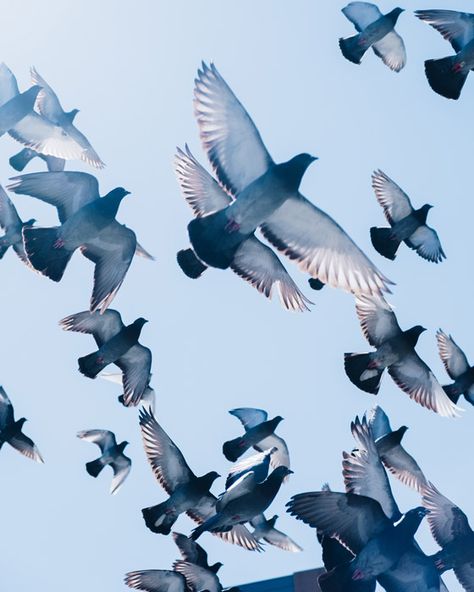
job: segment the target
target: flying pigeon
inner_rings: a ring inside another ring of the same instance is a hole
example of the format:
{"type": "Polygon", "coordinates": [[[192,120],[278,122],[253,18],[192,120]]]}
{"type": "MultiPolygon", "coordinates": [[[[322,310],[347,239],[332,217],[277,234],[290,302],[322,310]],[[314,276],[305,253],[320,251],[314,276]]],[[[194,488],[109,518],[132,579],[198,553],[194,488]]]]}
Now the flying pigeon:
{"type": "MultiPolygon", "coordinates": [[[[285,268],[272,250],[252,234],[248,239],[243,241],[235,253],[230,268],[240,277],[247,281],[266,297],[271,298],[277,287],[281,302],[286,309],[301,311],[308,310],[308,304],[312,303],[303,295],[287,272],[285,268]]],[[[192,208],[196,217],[201,217],[226,207],[234,201],[232,194],[219,184],[197,161],[186,145],[185,152],[178,148],[175,160],[175,170],[182,193],[188,203],[192,208]]],[[[178,251],[177,259],[184,273],[189,277],[196,279],[208,268],[196,255],[192,249],[178,251]]]]}
{"type": "Polygon", "coordinates": [[[407,194],[391,179],[379,169],[372,174],[372,184],[377,200],[382,207],[390,228],[371,227],[370,232],[371,240],[374,247],[381,255],[391,260],[395,259],[398,248],[401,242],[417,252],[422,258],[435,263],[441,262],[446,256],[443,250],[436,231],[426,224],[427,214],[432,205],[426,204],[418,209],[414,209],[407,194]]]}
{"type": "Polygon", "coordinates": [[[277,426],[283,419],[281,416],[277,416],[270,420],[263,421],[245,431],[244,435],[224,443],[222,448],[224,456],[230,461],[234,462],[251,447],[257,445],[263,440],[272,436],[277,426]]]}
{"type": "Polygon", "coordinates": [[[149,592],[187,592],[188,590],[184,576],[175,571],[167,570],[154,570],[144,570],[129,572],[125,575],[124,582],[128,587],[149,592]]]}
{"type": "MultiPolygon", "coordinates": [[[[173,566],[174,570],[184,576],[188,589],[194,592],[222,592],[223,588],[218,577],[215,572],[198,565],[194,563],[180,560],[175,562],[173,566]]],[[[231,589],[235,591],[239,589],[231,589]]]]}
{"type": "Polygon", "coordinates": [[[402,332],[393,311],[386,301],[380,297],[371,298],[366,296],[358,296],[356,300],[356,310],[364,334],[370,344],[376,348],[375,352],[362,354],[346,353],[344,357],[345,371],[352,383],[362,390],[377,395],[383,373],[386,368],[397,385],[419,404],[443,416],[456,417],[460,410],[447,396],[430,369],[414,350],[420,334],[426,329],[418,325],[402,332]]]}
{"type": "Polygon", "coordinates": [[[131,459],[122,452],[128,444],[127,440],[117,444],[114,433],[108,430],[96,429],[92,430],[85,430],[78,432],[77,437],[84,440],[97,444],[101,451],[102,455],[96,460],[86,463],[86,471],[94,478],[98,476],[103,469],[108,465],[112,468],[114,475],[111,485],[110,493],[115,494],[123,484],[131,469],[131,459]]]}
{"type": "Polygon", "coordinates": [[[25,456],[40,463],[44,462],[37,447],[31,439],[23,433],[22,429],[23,425],[27,420],[24,418],[15,421],[14,416],[14,412],[12,404],[4,389],[0,385],[0,448],[7,443],[25,456]]]}
{"type": "Polygon", "coordinates": [[[97,179],[91,175],[79,172],[66,171],[33,173],[14,177],[7,188],[15,193],[30,195],[57,207],[61,227],[25,229],[24,236],[25,247],[29,260],[33,267],[54,281],[60,281],[73,252],[80,247],[82,254],[95,264],[94,283],[90,309],[104,311],[113,299],[122,284],[137,248],[136,233],[114,219],[122,199],[130,193],[121,187],[113,189],[104,197],[100,198],[97,179]]]}
{"type": "Polygon", "coordinates": [[[184,561],[197,565],[213,572],[213,573],[217,573],[223,564],[219,562],[209,566],[207,553],[201,546],[190,538],[180,533],[174,532],[172,533],[173,539],[177,546],[184,561]]]}
{"type": "MultiPolygon", "coordinates": [[[[26,91],[20,94],[17,93],[7,98],[1,98],[1,87],[0,90],[0,136],[10,131],[14,126],[19,124],[32,110],[40,90],[39,86],[36,85],[31,87],[26,91]]],[[[1,71],[2,67],[0,63],[0,88],[1,86],[1,71]]]]}
{"type": "MultiPolygon", "coordinates": [[[[233,416],[237,417],[242,424],[246,432],[242,438],[236,438],[233,442],[237,443],[241,453],[239,456],[245,452],[241,448],[238,443],[242,441],[244,447],[248,444],[249,440],[246,436],[250,430],[250,438],[254,439],[260,435],[269,427],[273,425],[268,423],[268,416],[267,412],[261,409],[249,408],[237,408],[228,412],[233,416]],[[260,424],[265,424],[265,427],[256,429],[260,424]]],[[[291,467],[288,448],[285,441],[274,433],[270,433],[258,442],[251,444],[255,450],[262,452],[274,448],[278,449],[270,455],[270,463],[273,468],[280,466],[291,467]]],[[[237,453],[236,447],[231,444],[229,452],[233,452],[237,453]]]]}
{"type": "Polygon", "coordinates": [[[289,536],[275,528],[275,524],[278,517],[276,514],[270,519],[266,519],[263,513],[254,517],[250,522],[254,529],[253,536],[258,540],[262,539],[266,542],[283,550],[293,552],[299,552],[303,550],[299,545],[292,540],[289,536]]]}
{"type": "Polygon", "coordinates": [[[306,169],[315,158],[307,154],[301,154],[282,164],[275,164],[264,145],[257,129],[247,112],[214,66],[203,64],[195,83],[195,112],[203,145],[219,183],[236,198],[227,207],[192,220],[188,226],[188,232],[194,252],[204,264],[224,269],[230,266],[239,248],[259,227],[267,240],[297,264],[302,270],[320,281],[349,292],[373,294],[386,290],[391,282],[377,269],[335,221],[303,197],[298,191],[300,181],[306,169]]]}
{"type": "Polygon", "coordinates": [[[429,10],[415,10],[415,15],[441,33],[444,38],[450,42],[456,54],[440,59],[430,59],[425,61],[425,74],[432,89],[437,93],[446,98],[457,100],[460,95],[468,74],[474,66],[474,14],[442,9],[433,9],[429,10]]]}
{"type": "MultiPolygon", "coordinates": [[[[218,499],[208,491],[218,475],[214,470],[198,478],[191,470],[181,452],[158,423],[152,412],[143,408],[139,413],[141,431],[146,455],[155,476],[170,497],[163,503],[142,510],[143,517],[148,528],[154,532],[168,535],[172,526],[181,513],[185,512],[194,520],[199,523],[205,522],[208,518],[216,514],[215,507],[218,499]]],[[[226,532],[218,534],[225,540],[251,550],[256,550],[260,547],[251,534],[244,526],[239,525],[226,532]]]]}
{"type": "Polygon", "coordinates": [[[470,366],[464,353],[459,347],[450,335],[449,336],[439,329],[436,335],[438,344],[439,354],[448,374],[454,382],[454,384],[443,386],[444,391],[453,402],[457,403],[462,394],[468,402],[474,405],[474,366],[470,366]]]}
{"type": "Polygon", "coordinates": [[[245,474],[252,471],[257,482],[262,482],[268,475],[271,457],[279,449],[275,446],[267,450],[252,455],[235,464],[230,470],[227,477],[225,486],[227,490],[231,486],[245,474]]]}
{"type": "MultiPolygon", "coordinates": [[[[68,113],[64,112],[54,92],[40,76],[34,77],[40,82],[41,90],[36,101],[40,113],[34,112],[33,108],[16,124],[8,131],[13,138],[29,148],[44,155],[48,155],[67,160],[82,160],[97,168],[102,168],[104,164],[83,134],[71,124],[77,109],[68,113]]],[[[8,67],[3,62],[0,66],[0,104],[2,105],[19,94],[16,78],[8,67]]]]}
{"type": "Polygon", "coordinates": [[[21,220],[15,207],[2,187],[0,185],[0,226],[5,232],[4,236],[0,238],[0,260],[4,256],[9,247],[12,247],[18,256],[24,263],[28,264],[28,260],[23,245],[22,231],[24,227],[31,227],[37,220],[31,219],[25,222],[21,220]]]}
{"type": "Polygon", "coordinates": [[[24,148],[19,152],[11,157],[10,156],[9,162],[13,169],[19,172],[23,171],[28,164],[32,160],[37,157],[45,162],[49,171],[54,172],[63,171],[65,167],[65,160],[51,156],[44,155],[29,148],[24,148]]]}
{"type": "MultiPolygon", "coordinates": [[[[153,388],[148,385],[142,395],[140,402],[143,405],[147,405],[154,414],[155,410],[155,392],[153,388]]],[[[123,374],[120,372],[100,372],[99,377],[112,383],[122,385],[123,381],[123,374]]],[[[118,397],[118,401],[125,406],[125,399],[123,394],[118,397]]],[[[151,381],[151,373],[149,379],[151,381]]]]}
{"type": "Polygon", "coordinates": [[[227,490],[216,506],[217,513],[209,518],[199,526],[193,530],[191,538],[196,541],[202,533],[207,531],[214,532],[225,532],[237,525],[242,525],[250,521],[256,516],[266,510],[277,494],[283,481],[292,471],[286,467],[278,466],[261,484],[255,481],[253,472],[245,474],[227,490]]]}
{"type": "Polygon", "coordinates": [[[392,70],[399,72],[406,64],[406,53],[403,40],[394,29],[400,14],[405,10],[398,7],[383,15],[375,4],[359,1],[350,3],[341,11],[354,25],[359,34],[346,38],[339,38],[339,45],[344,57],[355,64],[360,64],[362,57],[371,46],[376,55],[392,70]]]}
{"type": "Polygon", "coordinates": [[[148,386],[152,360],[152,354],[149,349],[141,345],[138,341],[143,326],[147,321],[142,318],[136,319],[132,324],[124,326],[119,312],[108,308],[104,313],[84,311],[64,318],[59,323],[64,330],[92,334],[99,348],[97,351],[78,359],[80,373],[90,378],[95,378],[99,372],[109,364],[113,363],[121,369],[123,374],[124,404],[128,406],[135,406],[139,404],[144,393],[148,386]]]}

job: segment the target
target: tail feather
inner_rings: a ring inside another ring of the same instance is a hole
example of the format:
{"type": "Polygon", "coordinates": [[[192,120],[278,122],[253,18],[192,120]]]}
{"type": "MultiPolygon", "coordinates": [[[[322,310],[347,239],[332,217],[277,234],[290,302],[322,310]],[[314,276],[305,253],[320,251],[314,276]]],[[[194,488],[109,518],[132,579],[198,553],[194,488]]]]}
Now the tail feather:
{"type": "Polygon", "coordinates": [[[180,250],[177,254],[177,260],[180,267],[187,277],[194,279],[198,279],[207,268],[197,257],[192,249],[187,249],[185,250],[180,250]]]}
{"type": "Polygon", "coordinates": [[[241,436],[232,440],[225,442],[222,449],[223,453],[227,460],[234,462],[250,447],[245,445],[245,441],[241,436]]]}
{"type": "Polygon", "coordinates": [[[27,165],[37,154],[35,151],[29,148],[24,148],[23,150],[11,157],[10,156],[9,163],[14,169],[19,172],[23,171],[27,165]]]}
{"type": "Polygon", "coordinates": [[[104,361],[99,352],[94,352],[90,354],[82,357],[78,359],[79,371],[86,376],[90,378],[95,378],[99,372],[107,366],[109,363],[104,361]]]}
{"type": "Polygon", "coordinates": [[[142,514],[146,525],[151,531],[155,533],[167,535],[171,532],[171,528],[178,518],[179,514],[170,508],[169,507],[167,501],[163,502],[163,503],[150,507],[142,509],[142,514]]]}
{"type": "Polygon", "coordinates": [[[432,89],[437,93],[447,98],[458,100],[469,71],[464,71],[461,69],[456,69],[456,56],[450,56],[445,58],[434,60],[429,60],[425,61],[425,73],[428,81],[432,89]]]}
{"type": "Polygon", "coordinates": [[[104,464],[101,458],[96,459],[96,460],[86,463],[86,469],[89,475],[90,475],[95,478],[99,475],[102,470],[106,465],[107,464],[104,464]]]}
{"type": "Polygon", "coordinates": [[[346,353],[344,356],[344,365],[346,373],[352,383],[356,385],[359,389],[372,394],[378,394],[380,383],[384,368],[380,369],[376,368],[369,368],[369,365],[371,358],[369,353],[362,354],[350,353],[346,353]]]}
{"type": "Polygon", "coordinates": [[[397,251],[401,241],[393,237],[391,228],[386,228],[370,227],[370,234],[372,243],[377,252],[383,256],[391,260],[395,259],[397,251]]]}
{"type": "Polygon", "coordinates": [[[370,44],[365,43],[361,42],[361,37],[358,33],[358,35],[352,36],[348,38],[339,38],[339,44],[340,48],[345,58],[352,62],[356,64],[360,64],[362,58],[365,53],[369,48],[370,44]]]}
{"type": "Polygon", "coordinates": [[[450,400],[456,405],[462,393],[457,387],[455,383],[450,385],[446,385],[442,387],[444,391],[450,400]]]}
{"type": "Polygon", "coordinates": [[[63,275],[66,267],[73,253],[62,245],[58,232],[58,227],[48,228],[40,228],[24,227],[23,232],[25,247],[28,259],[34,268],[54,281],[59,282],[63,275]]]}

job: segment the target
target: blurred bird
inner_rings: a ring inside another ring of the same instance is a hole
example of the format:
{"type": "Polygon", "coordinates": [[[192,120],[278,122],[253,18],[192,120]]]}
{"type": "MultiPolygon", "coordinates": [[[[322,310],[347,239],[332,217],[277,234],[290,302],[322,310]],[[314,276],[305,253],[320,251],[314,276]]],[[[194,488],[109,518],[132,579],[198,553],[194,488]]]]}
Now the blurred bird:
{"type": "Polygon", "coordinates": [[[121,369],[123,374],[124,404],[128,406],[135,406],[139,404],[144,393],[148,387],[152,360],[152,352],[138,342],[143,325],[148,321],[142,318],[136,319],[132,324],[125,326],[122,321],[120,313],[109,308],[104,313],[84,311],[64,318],[59,323],[64,330],[92,334],[99,348],[97,351],[78,359],[80,373],[90,378],[95,378],[101,370],[112,362],[121,369]]]}
{"type": "Polygon", "coordinates": [[[97,444],[101,451],[102,455],[96,460],[86,463],[86,471],[94,478],[98,476],[103,469],[108,465],[112,468],[114,475],[111,485],[110,493],[115,494],[123,484],[131,469],[131,459],[123,453],[124,449],[129,444],[126,440],[117,445],[115,434],[108,430],[95,429],[91,430],[78,431],[77,437],[84,440],[97,444]]]}
{"type": "MultiPolygon", "coordinates": [[[[240,452],[236,458],[240,456],[251,446],[256,450],[260,452],[264,452],[272,448],[277,448],[270,456],[270,463],[273,468],[280,466],[291,467],[288,448],[285,441],[273,432],[263,435],[274,425],[274,428],[283,419],[279,416],[269,421],[267,412],[261,409],[249,408],[237,408],[228,412],[239,419],[245,429],[245,433],[243,437],[232,440],[230,446],[225,447],[229,454],[236,454],[240,452]],[[259,441],[252,442],[259,437],[263,437],[259,441]],[[246,446],[251,441],[250,446],[246,446]],[[274,421],[273,425],[270,421],[274,421]]],[[[233,462],[231,458],[227,457],[226,453],[224,452],[227,458],[233,462]]]]}
{"type": "Polygon", "coordinates": [[[398,7],[383,15],[375,4],[357,1],[349,3],[341,12],[354,24],[358,34],[348,38],[339,38],[339,45],[344,57],[355,64],[360,64],[362,57],[371,46],[376,55],[392,70],[398,72],[406,65],[406,52],[403,40],[394,29],[400,14],[405,10],[398,7]]]}
{"type": "Polygon", "coordinates": [[[258,540],[262,539],[266,542],[283,550],[293,552],[300,552],[304,550],[287,535],[274,527],[279,515],[274,515],[273,517],[267,520],[263,513],[254,517],[250,522],[254,529],[252,535],[258,540]]]}
{"type": "Polygon", "coordinates": [[[474,67],[474,14],[442,9],[434,9],[430,10],[415,10],[415,15],[441,33],[444,38],[450,42],[456,54],[440,59],[430,59],[425,61],[425,74],[432,89],[437,93],[446,98],[457,100],[460,95],[468,74],[474,67]]]}
{"type": "Polygon", "coordinates": [[[346,353],[344,357],[345,371],[352,383],[362,390],[374,394],[378,393],[383,372],[386,368],[397,385],[414,400],[423,406],[444,416],[455,417],[460,410],[447,396],[426,363],[419,357],[414,348],[421,333],[426,329],[418,325],[406,331],[402,331],[391,308],[384,299],[359,296],[356,300],[356,310],[365,336],[371,345],[377,348],[375,352],[362,354],[346,353]]]}
{"type": "Polygon", "coordinates": [[[374,247],[381,255],[391,260],[395,259],[397,250],[401,242],[417,252],[422,258],[435,263],[441,262],[446,257],[436,232],[426,224],[427,214],[432,205],[426,204],[415,211],[407,194],[392,180],[379,169],[372,174],[372,185],[377,199],[382,208],[391,228],[371,227],[370,232],[371,240],[374,247]]]}
{"type": "Polygon", "coordinates": [[[211,566],[209,566],[207,552],[201,546],[190,538],[180,533],[175,532],[171,533],[184,561],[200,566],[216,574],[222,566],[222,563],[216,563],[211,566]]]}
{"type": "MultiPolygon", "coordinates": [[[[148,528],[154,533],[168,534],[180,514],[185,512],[196,522],[201,523],[216,514],[215,507],[218,499],[208,491],[212,484],[219,475],[214,471],[198,477],[192,472],[179,449],[169,437],[156,420],[152,412],[146,409],[141,409],[139,415],[141,431],[146,455],[155,476],[160,484],[170,496],[165,502],[142,510],[143,517],[148,528]]],[[[260,547],[248,530],[240,525],[227,532],[219,535],[227,541],[241,546],[250,550],[255,550],[260,547]]]]}
{"type": "MultiPolygon", "coordinates": [[[[41,91],[35,101],[40,113],[33,111],[33,104],[27,114],[9,130],[9,134],[16,140],[39,153],[67,160],[82,160],[97,168],[102,168],[104,164],[83,134],[72,125],[72,120],[78,110],[74,110],[68,113],[64,112],[55,94],[47,83],[35,73],[33,79],[38,80],[41,91]]],[[[2,105],[19,94],[16,78],[3,62],[0,66],[0,104],[2,105]]]]}
{"type": "Polygon", "coordinates": [[[10,97],[2,97],[1,81],[2,65],[0,63],[0,136],[10,131],[14,126],[19,124],[32,110],[38,95],[41,89],[36,85],[31,87],[26,91],[20,94],[18,92],[10,97]]]}
{"type": "Polygon", "coordinates": [[[0,448],[7,443],[25,456],[40,463],[44,462],[38,449],[32,440],[22,432],[22,427],[27,420],[24,418],[15,421],[14,416],[14,410],[11,402],[3,387],[0,386],[0,448]]]}
{"type": "Polygon", "coordinates": [[[316,159],[308,154],[301,154],[283,164],[275,164],[264,145],[257,129],[245,109],[213,65],[203,64],[195,82],[194,99],[195,112],[203,145],[219,182],[236,199],[228,206],[194,219],[188,226],[189,237],[195,254],[203,264],[225,269],[231,265],[241,245],[260,227],[265,238],[313,278],[353,293],[378,293],[388,289],[389,280],[378,270],[335,221],[303,197],[298,190],[304,171],[316,159]]]}
{"type": "MultiPolygon", "coordinates": [[[[143,405],[147,405],[154,414],[155,411],[155,405],[156,401],[155,392],[153,388],[148,385],[142,395],[140,402],[143,405]]],[[[100,372],[99,377],[110,382],[121,385],[123,384],[123,372],[100,372]]],[[[125,398],[123,394],[118,397],[118,401],[125,406],[125,398]]],[[[150,373],[149,382],[151,379],[151,375],[150,373]]]]}
{"type": "Polygon", "coordinates": [[[31,227],[37,220],[31,219],[25,222],[21,220],[15,207],[2,187],[0,185],[0,226],[5,232],[4,236],[0,238],[0,260],[4,256],[9,247],[12,247],[20,259],[26,264],[28,264],[28,260],[24,250],[22,233],[23,227],[31,227]]]}
{"type": "Polygon", "coordinates": [[[474,366],[469,365],[466,355],[456,343],[450,335],[449,336],[439,329],[436,334],[438,346],[439,354],[448,374],[454,382],[454,384],[443,386],[444,391],[453,402],[457,403],[462,394],[468,402],[474,405],[474,366]]]}
{"type": "Polygon", "coordinates": [[[125,576],[124,582],[128,587],[149,592],[187,592],[188,588],[184,576],[175,571],[167,570],[154,570],[145,570],[128,572],[125,576]]]}
{"type": "MultiPolygon", "coordinates": [[[[271,298],[275,288],[278,287],[281,302],[286,309],[301,311],[308,310],[308,304],[312,304],[300,291],[272,249],[265,245],[252,234],[248,239],[243,241],[234,254],[230,267],[237,275],[247,281],[266,297],[271,298]]],[[[175,170],[182,193],[188,203],[192,208],[196,217],[201,217],[226,207],[234,201],[234,196],[223,188],[197,161],[186,146],[185,151],[178,149],[175,159],[175,170]]],[[[189,277],[196,279],[208,268],[199,259],[192,249],[178,251],[177,260],[182,270],[189,277]]]]}

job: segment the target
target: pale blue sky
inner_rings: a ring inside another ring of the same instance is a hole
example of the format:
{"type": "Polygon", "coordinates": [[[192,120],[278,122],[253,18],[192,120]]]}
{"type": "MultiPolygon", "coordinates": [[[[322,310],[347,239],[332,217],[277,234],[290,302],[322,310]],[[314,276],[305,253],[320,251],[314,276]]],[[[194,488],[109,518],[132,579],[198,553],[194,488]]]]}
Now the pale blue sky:
{"type": "MultiPolygon", "coordinates": [[[[419,323],[430,329],[420,339],[418,351],[444,383],[447,378],[437,355],[435,330],[439,327],[452,334],[474,362],[471,314],[473,290],[471,251],[473,163],[472,158],[474,80],[468,79],[459,102],[448,101],[431,92],[423,73],[423,59],[451,54],[451,47],[439,34],[413,16],[412,9],[437,7],[470,10],[470,3],[434,2],[406,7],[396,28],[405,39],[409,63],[399,75],[392,72],[369,52],[360,67],[349,63],[339,54],[338,37],[352,35],[353,27],[340,12],[344,2],[305,0],[206,0],[182,2],[38,1],[7,2],[2,13],[1,58],[14,71],[23,89],[29,82],[28,69],[32,64],[56,90],[65,109],[80,108],[76,122],[108,166],[98,175],[102,194],[120,184],[133,193],[122,205],[117,219],[134,229],[143,245],[157,257],[156,263],[136,259],[113,305],[128,323],[140,315],[149,319],[140,340],[152,349],[158,418],[198,475],[214,469],[224,474],[228,465],[221,453],[222,442],[241,433],[240,424],[226,412],[236,406],[259,406],[285,418],[277,430],[288,441],[295,473],[269,511],[281,515],[278,525],[306,549],[295,556],[270,547],[262,554],[251,554],[207,534],[200,539],[213,561],[222,561],[221,580],[225,586],[289,574],[321,564],[313,530],[285,515],[284,504],[294,493],[317,489],[326,481],[341,490],[341,451],[352,447],[349,422],[377,401],[387,411],[394,427],[407,424],[406,446],[440,490],[474,516],[471,484],[473,407],[467,409],[462,420],[443,419],[413,403],[386,377],[377,399],[356,389],[343,374],[343,352],[368,350],[355,315],[352,296],[328,288],[315,294],[292,263],[284,264],[315,305],[311,313],[292,314],[269,302],[229,271],[210,270],[198,282],[185,278],[175,261],[175,252],[187,245],[186,226],[192,215],[180,194],[171,165],[176,145],[187,143],[204,164],[192,110],[193,80],[201,59],[213,62],[249,111],[276,162],[307,150],[320,158],[306,173],[302,188],[306,196],[335,217],[380,268],[397,284],[391,299],[403,329],[419,323]],[[381,258],[371,247],[368,228],[385,222],[370,185],[370,174],[380,167],[407,191],[416,205],[433,204],[428,221],[438,230],[448,260],[439,265],[429,264],[404,247],[394,264],[381,258]]],[[[123,574],[129,570],[170,567],[177,554],[173,540],[147,531],[139,509],[166,499],[144,458],[135,410],[124,409],[115,402],[120,389],[101,380],[90,381],[78,373],[76,359],[95,349],[91,336],[61,332],[57,322],[66,315],[87,309],[92,283],[92,265],[76,254],[59,286],[29,271],[11,252],[0,263],[2,294],[2,367],[0,380],[13,401],[17,415],[29,418],[24,430],[35,440],[47,464],[32,463],[7,446],[0,452],[3,549],[0,563],[2,590],[124,591],[123,574]],[[84,463],[97,457],[98,448],[75,438],[78,429],[107,428],[131,443],[127,451],[134,460],[131,475],[117,496],[110,496],[108,470],[95,481],[85,473],[84,463]]],[[[12,196],[22,216],[46,225],[56,222],[53,208],[25,196],[12,196]]],[[[0,140],[1,183],[14,174],[7,158],[22,147],[7,137],[0,140]]],[[[402,511],[419,503],[416,494],[395,483],[395,490],[402,511]]],[[[426,553],[437,550],[425,524],[418,537],[426,553]]],[[[195,523],[182,516],[175,529],[188,534],[195,523]]],[[[461,589],[452,576],[448,578],[451,592],[461,589]]],[[[88,170],[79,163],[68,163],[68,170],[88,170]]],[[[386,12],[395,6],[386,0],[379,5],[386,12]]],[[[28,171],[43,169],[37,162],[28,171]]],[[[219,493],[222,480],[212,490],[219,493]]]]}

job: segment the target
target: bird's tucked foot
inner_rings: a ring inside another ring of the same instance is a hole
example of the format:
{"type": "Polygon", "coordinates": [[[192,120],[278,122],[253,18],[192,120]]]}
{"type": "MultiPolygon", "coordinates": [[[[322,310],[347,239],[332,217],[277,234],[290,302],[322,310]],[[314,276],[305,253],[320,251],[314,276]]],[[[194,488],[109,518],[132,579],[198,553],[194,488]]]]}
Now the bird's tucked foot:
{"type": "Polygon", "coordinates": [[[53,248],[55,249],[59,249],[64,247],[65,243],[63,239],[62,238],[58,238],[53,244],[53,248]]]}
{"type": "Polygon", "coordinates": [[[236,232],[240,230],[240,224],[233,219],[230,219],[225,226],[225,230],[230,233],[236,232]]]}
{"type": "Polygon", "coordinates": [[[352,577],[353,580],[361,580],[364,578],[364,574],[360,569],[356,569],[353,574],[352,577]]]}

